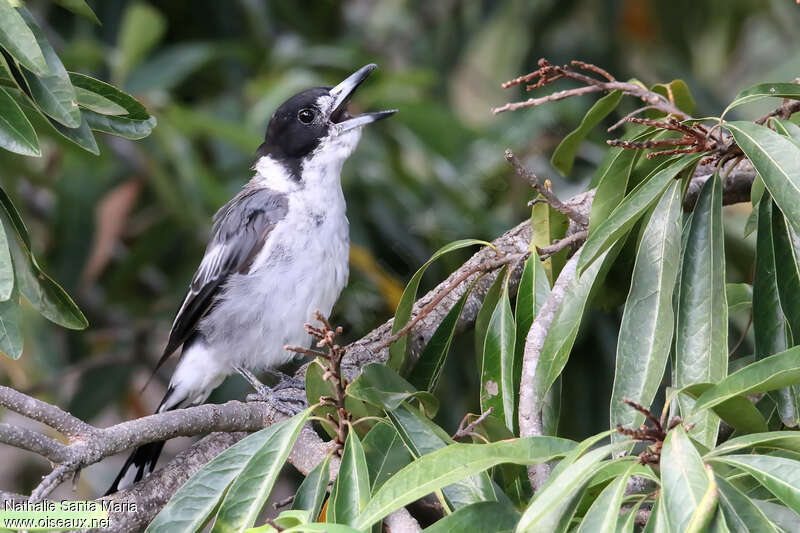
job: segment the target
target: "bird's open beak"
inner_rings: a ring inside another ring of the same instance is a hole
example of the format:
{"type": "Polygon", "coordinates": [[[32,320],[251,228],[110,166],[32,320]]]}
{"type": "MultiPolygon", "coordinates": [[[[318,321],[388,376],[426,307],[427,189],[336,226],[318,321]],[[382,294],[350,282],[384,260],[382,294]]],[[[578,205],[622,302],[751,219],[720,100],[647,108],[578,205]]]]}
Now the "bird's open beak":
{"type": "Polygon", "coordinates": [[[330,120],[336,127],[340,133],[365,125],[390,116],[397,112],[394,110],[366,113],[353,116],[347,113],[347,106],[351,97],[360,84],[368,77],[371,72],[377,68],[375,63],[364,66],[331,89],[329,93],[334,99],[330,120]]]}

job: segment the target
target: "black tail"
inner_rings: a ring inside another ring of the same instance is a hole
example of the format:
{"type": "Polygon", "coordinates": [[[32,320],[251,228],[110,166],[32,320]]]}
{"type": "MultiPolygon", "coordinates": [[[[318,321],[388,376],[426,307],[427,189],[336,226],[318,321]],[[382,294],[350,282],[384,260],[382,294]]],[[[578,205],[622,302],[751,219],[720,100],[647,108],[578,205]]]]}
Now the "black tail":
{"type": "Polygon", "coordinates": [[[136,448],[128,458],[109,489],[105,495],[108,495],[116,492],[121,488],[120,484],[126,478],[131,479],[124,485],[131,485],[139,481],[147,474],[153,471],[157,462],[159,456],[166,441],[159,441],[142,445],[136,448]]]}
{"type": "MultiPolygon", "coordinates": [[[[108,495],[114,493],[143,479],[145,475],[149,474],[153,471],[165,443],[165,441],[158,441],[145,444],[136,448],[127,459],[111,486],[105,494],[108,495]],[[124,487],[120,486],[124,479],[124,487]]],[[[174,404],[164,408],[168,400],[174,392],[174,388],[170,386],[155,413],[173,409],[179,405],[174,404]]]]}

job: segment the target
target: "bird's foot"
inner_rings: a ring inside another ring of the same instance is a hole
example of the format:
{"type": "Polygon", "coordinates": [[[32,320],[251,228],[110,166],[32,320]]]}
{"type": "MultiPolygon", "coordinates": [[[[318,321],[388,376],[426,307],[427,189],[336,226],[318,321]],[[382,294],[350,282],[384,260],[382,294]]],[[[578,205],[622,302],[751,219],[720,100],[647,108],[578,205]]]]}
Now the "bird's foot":
{"type": "Polygon", "coordinates": [[[303,381],[277,372],[283,379],[275,386],[271,388],[261,383],[255,375],[247,369],[240,367],[236,369],[249,383],[255,392],[246,396],[247,402],[259,401],[268,403],[277,411],[288,416],[293,416],[301,411],[306,405],[305,385],[303,381]]]}

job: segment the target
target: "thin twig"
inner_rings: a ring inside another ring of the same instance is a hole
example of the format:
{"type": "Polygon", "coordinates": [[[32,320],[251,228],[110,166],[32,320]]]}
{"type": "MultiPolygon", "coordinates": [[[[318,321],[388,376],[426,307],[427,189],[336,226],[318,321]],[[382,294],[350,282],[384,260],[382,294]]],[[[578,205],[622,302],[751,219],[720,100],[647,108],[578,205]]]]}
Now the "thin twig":
{"type": "Polygon", "coordinates": [[[402,328],[377,346],[376,349],[380,350],[386,348],[411,331],[417,323],[434,309],[443,298],[467,279],[473,275],[482,272],[486,272],[498,269],[502,266],[525,259],[529,254],[526,253],[509,255],[478,264],[462,272],[444,287],[442,287],[438,294],[427,304],[402,328]]]}
{"type": "Polygon", "coordinates": [[[494,408],[490,407],[473,421],[467,424],[470,414],[465,415],[461,422],[457,431],[453,434],[452,439],[456,439],[474,435],[474,428],[485,420],[493,412],[494,408]]]}
{"type": "Polygon", "coordinates": [[[637,109],[626,115],[621,119],[613,125],[607,129],[607,132],[611,132],[624,124],[637,115],[645,111],[655,109],[654,105],[647,105],[637,109]]]}
{"type": "Polygon", "coordinates": [[[530,183],[533,188],[542,195],[553,208],[562,213],[582,226],[587,226],[589,221],[587,216],[561,201],[552,191],[547,183],[541,183],[535,173],[523,165],[510,149],[506,149],[505,154],[505,158],[513,167],[518,175],[530,183]]]}
{"type": "Polygon", "coordinates": [[[541,247],[537,247],[537,251],[541,260],[544,260],[556,254],[562,250],[571,246],[582,244],[588,236],[588,230],[581,230],[556,241],[549,246],[541,247]]]}

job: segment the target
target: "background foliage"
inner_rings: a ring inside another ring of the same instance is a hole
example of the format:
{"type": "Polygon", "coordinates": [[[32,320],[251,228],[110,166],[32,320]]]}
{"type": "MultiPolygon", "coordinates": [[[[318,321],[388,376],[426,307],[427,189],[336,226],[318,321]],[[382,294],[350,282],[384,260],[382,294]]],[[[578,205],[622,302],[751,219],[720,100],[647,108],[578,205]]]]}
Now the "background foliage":
{"type": "MultiPolygon", "coordinates": [[[[490,239],[529,215],[522,197],[531,195],[527,185],[509,176],[502,149],[514,148],[565,197],[585,188],[603,154],[605,135],[598,127],[580,147],[574,169],[564,181],[548,162],[556,143],[578,124],[590,101],[572,100],[515,115],[493,117],[487,109],[510,98],[497,83],[525,71],[542,55],[560,63],[576,57],[603,65],[622,79],[633,75],[647,82],[685,78],[697,103],[696,116],[719,114],[737,91],[760,81],[792,79],[800,69],[797,34],[798,10],[787,0],[659,3],[645,0],[501,2],[319,2],[302,7],[294,2],[150,2],[109,1],[93,4],[102,27],[47,2],[25,2],[69,70],[100,77],[139,99],[159,121],[149,138],[134,142],[98,135],[99,156],[94,157],[45,128],[37,128],[42,157],[32,158],[0,152],[3,186],[23,214],[38,261],[74,297],[91,326],[78,334],[55,327],[24,306],[25,355],[17,363],[0,357],[3,381],[23,391],[39,394],[88,420],[112,421],[148,413],[161,395],[155,388],[142,398],[137,392],[153,365],[208,236],[210,215],[249,178],[252,158],[272,109],[287,96],[310,85],[333,83],[363,63],[375,61],[383,68],[360,92],[356,104],[365,108],[400,108],[400,114],[368,133],[344,173],[353,245],[351,281],[332,320],[345,325],[345,336],[354,339],[392,315],[409,276],[443,244],[464,237],[490,239]]],[[[580,438],[607,428],[616,345],[628,280],[610,278],[585,319],[563,381],[561,435],[580,438]]],[[[465,411],[477,412],[479,384],[472,339],[457,338],[438,393],[448,401],[436,420],[452,431],[465,411]]],[[[753,282],[755,274],[754,241],[740,238],[749,209],[744,205],[725,214],[727,282],[753,282]]],[[[27,492],[40,474],[42,465],[20,463],[3,485],[27,492]]],[[[80,490],[90,497],[106,484],[115,465],[100,465],[83,475],[80,490]]],[[[424,289],[461,263],[467,252],[455,252],[434,263],[422,283],[424,289]]],[[[747,312],[732,316],[732,339],[745,330],[747,312]]],[[[241,393],[244,385],[234,380],[218,397],[241,393]]],[[[755,353],[752,333],[748,333],[738,353],[755,353]]],[[[759,115],[758,104],[741,112],[747,117],[759,115]]]]}

